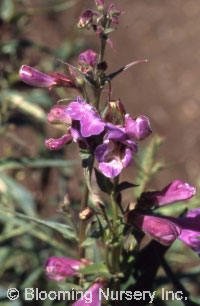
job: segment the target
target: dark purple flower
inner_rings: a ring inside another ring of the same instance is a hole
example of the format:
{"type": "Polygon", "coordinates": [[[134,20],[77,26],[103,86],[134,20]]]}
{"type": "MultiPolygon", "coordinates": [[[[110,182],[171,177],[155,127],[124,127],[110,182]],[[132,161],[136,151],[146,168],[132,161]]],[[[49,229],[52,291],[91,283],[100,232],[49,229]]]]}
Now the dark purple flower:
{"type": "Polygon", "coordinates": [[[49,279],[53,280],[60,281],[64,280],[71,276],[77,275],[79,269],[85,266],[84,265],[81,261],[80,261],[69,258],[64,257],[60,257],[52,256],[53,257],[49,257],[45,265],[46,275],[48,278],[49,279]]]}
{"type": "Polygon", "coordinates": [[[120,9],[119,10],[115,4],[111,4],[108,9],[107,14],[108,17],[113,23],[118,24],[119,24],[119,18],[122,13],[123,13],[120,9]]]}
{"type": "Polygon", "coordinates": [[[97,62],[97,57],[98,57],[97,53],[90,49],[80,54],[78,59],[78,63],[81,65],[87,66],[94,67],[97,62]]]}
{"type": "Polygon", "coordinates": [[[99,164],[99,168],[105,176],[112,178],[120,174],[123,169],[129,166],[132,161],[133,157],[133,153],[137,152],[138,148],[136,143],[130,139],[128,135],[121,129],[111,124],[107,124],[107,132],[104,137],[103,143],[96,148],[95,152],[95,156],[99,164]]]}
{"type": "Polygon", "coordinates": [[[137,140],[142,140],[150,135],[152,132],[149,120],[147,117],[143,116],[138,116],[134,121],[129,114],[126,114],[125,117],[125,129],[126,133],[137,140]]]}
{"type": "Polygon", "coordinates": [[[66,134],[61,137],[62,138],[54,139],[52,138],[45,140],[45,145],[48,149],[53,150],[57,150],[61,149],[64,145],[68,144],[72,141],[72,137],[70,133],[68,134],[66,134]]]}
{"type": "Polygon", "coordinates": [[[177,237],[179,237],[179,236],[181,232],[181,228],[176,224],[170,220],[166,219],[168,218],[153,216],[140,214],[136,213],[132,211],[128,213],[127,221],[133,225],[140,229],[145,233],[162,244],[167,246],[172,244],[177,237]]]}
{"type": "Polygon", "coordinates": [[[200,255],[200,208],[196,208],[188,212],[186,216],[175,219],[176,218],[170,218],[173,222],[177,224],[181,228],[181,232],[178,238],[180,240],[190,247],[200,255]]]}
{"type": "Polygon", "coordinates": [[[79,18],[78,25],[79,28],[83,28],[91,25],[91,24],[93,20],[93,18],[96,14],[96,13],[89,9],[86,10],[81,14],[79,18]]]}
{"type": "Polygon", "coordinates": [[[160,191],[151,192],[147,192],[143,193],[140,200],[142,205],[143,202],[145,204],[143,205],[152,206],[160,206],[169,204],[180,201],[187,200],[194,196],[196,192],[196,188],[190,185],[179,180],[175,180],[175,181],[171,183],[162,190],[160,191]]]}
{"type": "Polygon", "coordinates": [[[88,305],[93,306],[101,306],[101,294],[100,296],[99,291],[102,287],[102,285],[98,283],[94,283],[84,294],[83,299],[81,298],[76,302],[71,306],[86,306],[88,305]]]}
{"type": "Polygon", "coordinates": [[[77,88],[73,79],[63,74],[55,72],[53,72],[49,75],[47,75],[29,66],[24,65],[20,68],[19,75],[21,80],[27,84],[32,86],[41,87],[51,88],[56,87],[60,87],[77,88]]]}

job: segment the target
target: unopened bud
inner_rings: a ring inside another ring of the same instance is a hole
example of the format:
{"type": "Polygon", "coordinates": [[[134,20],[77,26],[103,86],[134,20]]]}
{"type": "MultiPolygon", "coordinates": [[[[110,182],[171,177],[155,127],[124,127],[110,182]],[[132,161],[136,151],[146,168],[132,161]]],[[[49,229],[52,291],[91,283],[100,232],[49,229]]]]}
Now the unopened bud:
{"type": "Polygon", "coordinates": [[[105,5],[104,0],[95,0],[96,5],[98,10],[101,11],[103,11],[104,7],[104,3],[105,5]]]}
{"type": "Polygon", "coordinates": [[[86,208],[79,213],[79,219],[83,221],[84,221],[88,220],[92,215],[93,217],[94,211],[93,212],[92,208],[88,207],[86,208]]]}
{"type": "Polygon", "coordinates": [[[56,83],[54,79],[52,77],[41,72],[36,69],[29,66],[24,65],[20,68],[19,75],[20,79],[25,83],[32,86],[40,87],[44,87],[51,88],[56,85],[56,83]]]}
{"type": "Polygon", "coordinates": [[[108,9],[107,16],[113,23],[118,24],[119,24],[119,18],[122,13],[123,12],[119,9],[117,7],[115,4],[111,4],[109,8],[108,9]]]}
{"type": "Polygon", "coordinates": [[[88,9],[84,11],[79,18],[79,20],[77,26],[80,28],[84,28],[90,26],[93,20],[93,16],[96,15],[92,10],[88,9]]]}
{"type": "Polygon", "coordinates": [[[70,134],[66,134],[61,137],[62,138],[54,139],[52,138],[45,140],[45,146],[50,150],[58,150],[60,149],[65,145],[71,142],[72,140],[72,136],[70,134]]]}

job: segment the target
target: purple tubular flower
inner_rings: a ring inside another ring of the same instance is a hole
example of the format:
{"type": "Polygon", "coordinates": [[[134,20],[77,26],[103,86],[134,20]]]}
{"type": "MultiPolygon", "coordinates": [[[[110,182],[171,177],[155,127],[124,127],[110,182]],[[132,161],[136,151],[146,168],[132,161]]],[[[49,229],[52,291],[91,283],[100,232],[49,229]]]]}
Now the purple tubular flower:
{"type": "Polygon", "coordinates": [[[47,75],[29,66],[24,65],[20,68],[19,75],[21,80],[27,84],[32,86],[41,87],[51,88],[56,87],[61,87],[76,88],[76,85],[73,79],[63,74],[55,72],[53,72],[49,75],[47,75]]]}
{"type": "Polygon", "coordinates": [[[84,65],[92,67],[94,67],[97,62],[97,57],[98,57],[97,53],[90,49],[84,52],[79,55],[78,62],[80,65],[84,65]]]}
{"type": "Polygon", "coordinates": [[[56,83],[54,79],[52,77],[45,74],[29,66],[24,65],[20,68],[19,75],[20,79],[25,83],[32,86],[43,87],[45,87],[50,88],[56,85],[56,83]]]}
{"type": "Polygon", "coordinates": [[[81,14],[79,18],[78,25],[79,28],[83,28],[90,25],[93,19],[93,16],[97,14],[96,13],[89,9],[86,10],[81,14]]]}
{"type": "Polygon", "coordinates": [[[125,129],[126,133],[137,140],[142,140],[147,137],[152,133],[152,131],[149,120],[147,117],[143,116],[138,116],[134,121],[129,114],[126,114],[125,117],[125,129]]]}
{"type": "Polygon", "coordinates": [[[128,135],[121,129],[116,127],[111,124],[107,124],[108,132],[105,134],[103,143],[96,148],[95,152],[95,156],[99,164],[99,168],[105,176],[112,178],[120,174],[122,170],[130,165],[132,161],[134,152],[137,152],[138,148],[136,143],[129,139],[128,135]]]}
{"type": "Polygon", "coordinates": [[[101,306],[101,303],[99,291],[102,287],[102,285],[98,283],[94,283],[84,294],[83,299],[81,298],[76,302],[71,306],[86,306],[88,305],[93,306],[101,306]]]}
{"type": "Polygon", "coordinates": [[[153,216],[138,214],[134,212],[129,212],[128,217],[128,223],[130,223],[134,225],[140,229],[155,240],[156,240],[160,243],[167,246],[171,245],[175,240],[181,233],[181,228],[173,222],[172,221],[165,218],[154,216],[153,216]]]}
{"type": "Polygon", "coordinates": [[[83,267],[84,265],[83,263],[77,260],[71,259],[72,258],[61,257],[51,256],[53,257],[49,257],[45,265],[46,274],[47,278],[51,280],[62,281],[66,279],[71,276],[77,275],[79,269],[83,267]]]}
{"type": "Polygon", "coordinates": [[[154,205],[155,206],[161,206],[185,200],[187,200],[194,196],[196,192],[196,188],[190,185],[179,180],[175,180],[175,181],[171,183],[162,190],[160,191],[143,193],[141,197],[141,202],[150,206],[154,205]]]}
{"type": "Polygon", "coordinates": [[[180,240],[190,247],[200,255],[200,208],[196,208],[188,212],[186,216],[178,218],[179,219],[171,218],[169,219],[173,221],[173,222],[177,224],[181,228],[181,232],[178,238],[180,240]]]}
{"type": "Polygon", "coordinates": [[[66,134],[61,137],[62,138],[54,139],[52,138],[45,140],[45,145],[48,149],[53,150],[57,150],[61,149],[64,145],[69,144],[72,140],[72,136],[70,134],[66,134]]]}
{"type": "Polygon", "coordinates": [[[89,137],[95,135],[99,135],[104,129],[106,124],[105,123],[102,119],[99,114],[94,107],[78,98],[77,101],[71,102],[67,107],[66,114],[71,117],[72,120],[75,120],[80,121],[80,131],[82,136],[85,137],[89,137]]]}

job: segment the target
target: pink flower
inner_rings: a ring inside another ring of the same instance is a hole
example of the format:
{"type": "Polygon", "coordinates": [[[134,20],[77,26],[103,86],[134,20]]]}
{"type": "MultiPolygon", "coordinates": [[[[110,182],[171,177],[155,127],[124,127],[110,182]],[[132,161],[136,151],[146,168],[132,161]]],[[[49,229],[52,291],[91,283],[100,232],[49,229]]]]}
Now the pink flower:
{"type": "Polygon", "coordinates": [[[86,305],[95,306],[101,306],[101,300],[99,298],[100,296],[99,291],[102,287],[102,285],[98,283],[94,283],[84,294],[84,298],[82,299],[80,299],[71,306],[88,306],[86,305]]]}
{"type": "Polygon", "coordinates": [[[125,117],[125,130],[128,135],[136,139],[137,140],[142,140],[147,137],[152,133],[152,131],[149,120],[147,117],[140,115],[142,116],[139,116],[134,120],[131,118],[129,114],[126,114],[125,117]]]}
{"type": "Polygon", "coordinates": [[[60,87],[77,88],[73,79],[63,74],[55,72],[53,72],[49,75],[45,74],[41,72],[36,69],[26,65],[24,65],[20,68],[19,75],[20,79],[25,83],[32,86],[41,87],[52,88],[56,87],[60,87]]]}
{"type": "Polygon", "coordinates": [[[151,192],[147,192],[143,193],[139,202],[141,205],[141,207],[143,203],[146,206],[160,206],[169,204],[180,201],[187,200],[194,196],[196,192],[196,188],[186,183],[179,180],[175,180],[163,189],[160,191],[151,192]]]}
{"type": "Polygon", "coordinates": [[[64,257],[60,257],[52,256],[53,257],[49,257],[45,265],[46,275],[48,278],[49,279],[58,281],[62,281],[66,279],[71,276],[77,275],[79,269],[83,267],[85,265],[80,261],[69,258],[64,257]]]}
{"type": "Polygon", "coordinates": [[[166,218],[155,216],[139,214],[132,211],[128,213],[128,223],[130,223],[140,229],[145,233],[162,244],[167,246],[172,244],[180,234],[181,232],[181,228],[173,222],[169,220],[166,218]]]}
{"type": "Polygon", "coordinates": [[[87,66],[94,67],[97,62],[97,58],[98,56],[96,52],[91,49],[88,50],[80,54],[78,59],[78,63],[81,65],[87,66]]]}

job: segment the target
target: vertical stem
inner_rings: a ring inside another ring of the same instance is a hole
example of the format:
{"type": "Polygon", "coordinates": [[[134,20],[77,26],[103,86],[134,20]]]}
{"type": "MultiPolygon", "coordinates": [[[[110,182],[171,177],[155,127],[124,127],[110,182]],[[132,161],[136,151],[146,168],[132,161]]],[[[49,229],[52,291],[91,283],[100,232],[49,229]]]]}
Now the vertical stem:
{"type": "MultiPolygon", "coordinates": [[[[79,235],[79,245],[80,243],[79,250],[79,258],[80,258],[84,257],[85,253],[84,247],[83,249],[81,246],[86,237],[86,228],[87,222],[83,220],[80,220],[79,235]]],[[[84,210],[87,206],[88,202],[89,192],[86,181],[84,183],[82,198],[81,203],[81,207],[80,211],[84,210]]]]}

